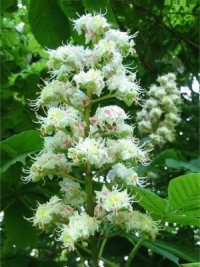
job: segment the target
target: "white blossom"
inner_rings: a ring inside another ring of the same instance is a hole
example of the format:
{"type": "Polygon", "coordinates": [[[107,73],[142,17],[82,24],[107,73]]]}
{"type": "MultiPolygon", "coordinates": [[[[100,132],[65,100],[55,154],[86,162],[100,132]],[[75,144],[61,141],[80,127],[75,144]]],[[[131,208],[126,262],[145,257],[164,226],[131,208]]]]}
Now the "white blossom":
{"type": "Polygon", "coordinates": [[[53,150],[51,151],[58,152],[65,151],[71,146],[73,141],[71,136],[70,135],[58,130],[53,136],[48,136],[44,137],[44,150],[48,152],[48,151],[53,150]]]}
{"type": "Polygon", "coordinates": [[[64,45],[59,47],[55,50],[49,50],[47,51],[50,57],[48,64],[49,68],[51,69],[54,76],[58,76],[62,77],[62,75],[67,75],[71,72],[77,72],[83,69],[85,65],[86,60],[85,59],[85,51],[83,46],[64,45]],[[64,65],[64,71],[60,68],[64,65]]]}
{"type": "Polygon", "coordinates": [[[97,125],[102,129],[106,128],[108,126],[112,127],[112,126],[120,124],[123,124],[125,120],[129,118],[122,108],[121,108],[118,106],[104,106],[106,107],[101,107],[97,108],[95,115],[92,119],[91,117],[91,121],[97,121],[93,124],[96,125],[97,125]]]}
{"type": "Polygon", "coordinates": [[[107,177],[109,179],[112,181],[118,180],[122,183],[124,183],[128,185],[136,185],[143,186],[144,184],[144,180],[141,179],[143,178],[139,178],[137,173],[133,168],[129,168],[124,165],[120,163],[118,163],[111,167],[113,168],[108,172],[107,177]]]}
{"type": "Polygon", "coordinates": [[[72,131],[75,125],[75,124],[81,121],[81,117],[80,112],[76,109],[68,105],[62,105],[64,106],[54,107],[50,107],[47,111],[47,115],[46,117],[38,116],[38,120],[41,125],[41,131],[45,134],[50,134],[56,130],[61,130],[65,131],[68,126],[72,131]]]}
{"type": "Polygon", "coordinates": [[[157,235],[159,230],[158,225],[158,223],[152,219],[149,215],[142,213],[138,211],[121,211],[117,213],[113,213],[108,216],[107,217],[110,222],[114,224],[120,225],[125,231],[129,233],[134,232],[141,232],[139,233],[150,235],[152,239],[155,239],[156,235],[157,235]]]}
{"type": "Polygon", "coordinates": [[[103,39],[99,41],[94,48],[94,54],[100,61],[102,58],[107,61],[106,62],[110,59],[112,59],[117,52],[116,46],[115,42],[105,39],[103,39]]]}
{"type": "Polygon", "coordinates": [[[77,164],[88,162],[98,168],[102,167],[105,163],[109,162],[110,158],[109,160],[108,152],[103,140],[99,139],[97,140],[93,138],[88,137],[84,139],[80,139],[80,140],[74,147],[70,148],[69,147],[68,157],[73,159],[74,164],[79,165],[77,164]]]}
{"type": "Polygon", "coordinates": [[[98,223],[95,218],[89,216],[87,213],[83,212],[80,215],[78,212],[74,212],[74,214],[73,215],[69,217],[69,224],[67,225],[63,225],[62,229],[61,230],[61,234],[59,238],[59,241],[63,242],[64,246],[69,248],[69,250],[74,250],[75,248],[74,243],[78,241],[79,239],[83,239],[87,238],[92,235],[94,235],[95,232],[98,228],[98,223]]]}
{"type": "Polygon", "coordinates": [[[54,175],[59,176],[64,176],[68,174],[71,170],[71,165],[68,161],[64,153],[59,153],[55,154],[51,150],[47,151],[44,151],[41,155],[41,153],[33,158],[34,162],[30,168],[31,169],[24,170],[25,175],[23,179],[26,183],[27,182],[31,181],[36,182],[40,180],[45,177],[53,178],[54,175]]]}
{"type": "Polygon", "coordinates": [[[123,139],[114,140],[108,139],[107,141],[108,153],[114,158],[114,162],[120,161],[124,161],[128,160],[131,161],[138,162],[138,161],[144,164],[146,164],[148,161],[147,151],[143,150],[142,148],[138,146],[138,144],[134,138],[121,138],[123,139]]]}
{"type": "Polygon", "coordinates": [[[116,97],[121,100],[125,102],[127,105],[131,105],[133,102],[137,102],[139,97],[140,88],[137,82],[136,83],[136,78],[135,74],[127,75],[125,74],[127,73],[122,72],[122,73],[111,76],[107,81],[107,85],[109,90],[112,91],[116,91],[116,97]]]}
{"type": "Polygon", "coordinates": [[[100,38],[110,27],[110,26],[106,19],[100,14],[95,15],[89,14],[87,14],[80,17],[80,18],[73,21],[75,30],[77,31],[79,35],[83,32],[84,32],[86,41],[86,43],[88,43],[92,40],[94,42],[100,38]]]}
{"type": "Polygon", "coordinates": [[[63,192],[63,201],[65,204],[69,204],[72,206],[79,207],[77,206],[83,205],[86,199],[86,195],[85,193],[80,186],[80,184],[71,180],[68,178],[64,178],[59,184],[61,188],[61,192],[63,192]]]}
{"type": "Polygon", "coordinates": [[[124,55],[131,54],[136,51],[135,50],[134,48],[133,48],[135,44],[133,38],[135,37],[134,35],[130,35],[126,32],[122,32],[119,30],[110,29],[110,30],[106,32],[105,37],[107,39],[113,41],[124,55]]]}
{"type": "Polygon", "coordinates": [[[178,109],[180,102],[181,104],[180,92],[179,92],[175,81],[176,77],[174,74],[171,73],[158,77],[157,81],[160,83],[160,86],[153,84],[147,94],[150,97],[144,102],[143,109],[137,113],[137,118],[139,131],[143,133],[148,133],[150,138],[148,142],[149,146],[156,145],[163,146],[167,142],[172,142],[174,138],[174,131],[175,127],[180,121],[179,109],[178,109]]]}
{"type": "Polygon", "coordinates": [[[92,93],[97,95],[99,97],[104,87],[104,83],[101,71],[99,70],[90,69],[90,70],[86,72],[82,71],[78,74],[73,77],[75,78],[73,78],[79,88],[79,86],[83,89],[90,90],[92,93]]]}
{"type": "Polygon", "coordinates": [[[96,197],[98,206],[100,204],[101,204],[103,209],[107,212],[117,212],[122,209],[125,209],[132,210],[131,201],[132,203],[132,198],[128,195],[127,190],[120,191],[120,190],[115,187],[112,188],[112,190],[109,190],[104,184],[103,187],[101,191],[96,191],[96,197]]]}
{"type": "Polygon", "coordinates": [[[62,222],[62,219],[65,220],[72,214],[73,210],[70,206],[63,204],[61,200],[57,196],[53,196],[49,201],[43,204],[39,204],[36,210],[34,217],[28,220],[32,221],[34,226],[38,226],[39,228],[43,229],[51,223],[54,222],[54,221],[56,217],[58,221],[61,220],[62,222]]]}
{"type": "Polygon", "coordinates": [[[46,80],[45,85],[42,89],[39,96],[35,101],[31,101],[30,105],[36,109],[36,110],[41,106],[45,106],[50,107],[51,105],[58,106],[58,104],[63,103],[67,104],[80,108],[87,105],[88,99],[85,93],[82,91],[78,89],[70,82],[64,82],[56,80],[53,80],[49,82],[47,81],[46,80]]]}

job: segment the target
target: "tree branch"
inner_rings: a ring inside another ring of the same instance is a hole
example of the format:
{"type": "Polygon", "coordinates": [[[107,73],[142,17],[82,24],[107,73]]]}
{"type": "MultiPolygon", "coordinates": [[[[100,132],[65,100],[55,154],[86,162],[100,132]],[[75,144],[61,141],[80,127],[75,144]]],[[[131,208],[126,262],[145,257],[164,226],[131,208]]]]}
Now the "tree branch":
{"type": "Polygon", "coordinates": [[[182,40],[184,41],[194,48],[200,49],[200,46],[194,42],[188,39],[183,36],[178,32],[174,31],[173,29],[169,27],[165,24],[152,12],[139,5],[135,4],[133,0],[132,3],[136,8],[137,8],[145,12],[149,15],[153,17],[157,23],[158,23],[162,26],[169,32],[176,36],[177,38],[182,40]]]}

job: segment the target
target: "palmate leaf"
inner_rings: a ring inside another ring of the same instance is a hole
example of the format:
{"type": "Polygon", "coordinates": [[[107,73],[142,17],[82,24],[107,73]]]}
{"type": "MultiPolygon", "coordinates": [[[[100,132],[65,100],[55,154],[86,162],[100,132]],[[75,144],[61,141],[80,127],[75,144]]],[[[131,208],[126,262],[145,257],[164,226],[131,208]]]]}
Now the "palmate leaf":
{"type": "Polygon", "coordinates": [[[58,5],[55,0],[31,0],[30,2],[29,15],[29,19],[32,31],[35,37],[40,44],[48,48],[56,48],[64,42],[70,37],[70,34],[68,20],[58,5]]]}
{"type": "Polygon", "coordinates": [[[11,137],[1,142],[1,149],[2,161],[1,172],[5,172],[8,168],[17,162],[25,163],[25,159],[29,154],[37,152],[42,149],[42,139],[40,136],[39,132],[35,130],[31,130],[29,131],[25,131],[11,137]]]}
{"type": "Polygon", "coordinates": [[[136,200],[138,200],[138,204],[148,211],[151,215],[157,219],[160,219],[164,221],[188,225],[200,226],[200,175],[195,173],[182,176],[173,179],[170,183],[168,189],[168,199],[164,199],[149,190],[135,187],[131,187],[131,189],[135,194],[136,200]]]}
{"type": "Polygon", "coordinates": [[[168,202],[167,200],[160,197],[151,191],[143,188],[140,188],[135,186],[133,187],[132,188],[133,192],[135,192],[135,197],[138,202],[138,204],[144,208],[146,210],[154,214],[155,215],[159,215],[161,216],[166,213],[166,209],[168,202]]]}

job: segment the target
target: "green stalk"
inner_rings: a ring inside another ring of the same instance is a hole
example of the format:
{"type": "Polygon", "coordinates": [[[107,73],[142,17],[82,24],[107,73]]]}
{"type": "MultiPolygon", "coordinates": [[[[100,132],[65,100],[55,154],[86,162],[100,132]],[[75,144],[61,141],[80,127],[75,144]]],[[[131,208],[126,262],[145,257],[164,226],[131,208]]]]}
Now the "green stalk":
{"type": "Polygon", "coordinates": [[[135,256],[138,250],[142,245],[145,240],[145,239],[144,235],[136,244],[129,255],[128,260],[125,266],[125,267],[129,267],[133,265],[131,265],[133,259],[135,256]]]}
{"type": "Polygon", "coordinates": [[[92,105],[93,103],[97,103],[107,99],[114,98],[118,96],[119,95],[115,93],[113,94],[109,94],[99,98],[97,98],[93,100],[91,100],[92,105]]]}
{"type": "MultiPolygon", "coordinates": [[[[94,210],[95,204],[94,195],[94,191],[92,182],[91,167],[89,163],[86,163],[85,166],[85,174],[86,172],[85,182],[86,202],[87,208],[87,212],[92,218],[94,215],[94,210]]],[[[93,267],[98,267],[98,256],[97,241],[95,236],[91,237],[90,238],[91,258],[93,267]]],[[[89,134],[90,126],[90,119],[91,107],[91,103],[90,105],[86,107],[84,115],[85,123],[86,123],[85,130],[85,136],[86,138],[89,134]]],[[[92,92],[89,91],[88,94],[88,96],[91,100],[92,92]]]]}
{"type": "Polygon", "coordinates": [[[99,252],[98,257],[101,257],[103,255],[103,251],[107,241],[107,239],[104,239],[101,244],[99,252]]]}

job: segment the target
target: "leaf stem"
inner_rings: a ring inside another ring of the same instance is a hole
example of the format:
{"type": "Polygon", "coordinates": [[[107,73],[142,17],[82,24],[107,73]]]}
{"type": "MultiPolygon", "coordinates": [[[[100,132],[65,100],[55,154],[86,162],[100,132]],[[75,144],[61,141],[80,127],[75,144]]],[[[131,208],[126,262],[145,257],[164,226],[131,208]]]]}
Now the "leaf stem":
{"type": "MultiPolygon", "coordinates": [[[[86,175],[85,180],[86,203],[87,207],[87,212],[92,218],[94,215],[94,209],[95,205],[94,196],[94,191],[92,182],[91,167],[90,163],[86,161],[85,166],[85,171],[86,175]]],[[[91,254],[92,266],[97,267],[98,267],[98,256],[97,241],[95,236],[91,236],[93,237],[90,237],[90,242],[91,254]]],[[[85,129],[85,137],[88,137],[90,132],[90,116],[92,103],[85,108],[84,116],[85,124],[86,122],[85,129]]],[[[88,94],[87,94],[90,99],[92,98],[92,92],[88,90],[88,94]]]]}
{"type": "Polygon", "coordinates": [[[128,260],[125,266],[126,267],[130,267],[131,265],[131,263],[136,254],[138,250],[142,245],[145,240],[145,239],[144,235],[136,244],[129,255],[128,260]]]}
{"type": "Polygon", "coordinates": [[[113,94],[109,94],[102,97],[91,100],[92,105],[93,103],[97,103],[107,99],[113,98],[118,96],[119,95],[115,93],[113,94]]]}
{"type": "Polygon", "coordinates": [[[106,244],[108,239],[104,239],[101,244],[98,256],[100,258],[102,256],[104,248],[106,244]]]}

